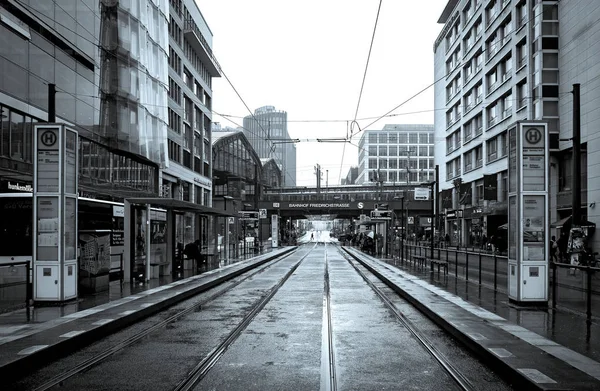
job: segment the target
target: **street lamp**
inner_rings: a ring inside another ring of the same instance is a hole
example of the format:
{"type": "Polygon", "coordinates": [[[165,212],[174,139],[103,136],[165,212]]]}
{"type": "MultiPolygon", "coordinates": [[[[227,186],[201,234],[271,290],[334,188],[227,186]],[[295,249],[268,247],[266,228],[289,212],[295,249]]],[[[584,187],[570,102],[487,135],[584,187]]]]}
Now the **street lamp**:
{"type": "Polygon", "coordinates": [[[429,186],[431,189],[431,216],[432,214],[430,227],[431,229],[431,251],[430,256],[432,260],[434,257],[434,242],[435,242],[434,238],[435,216],[436,218],[435,211],[435,198],[434,200],[435,187],[436,181],[433,181],[429,182],[420,184],[423,186],[429,186]]]}
{"type": "Polygon", "coordinates": [[[394,199],[400,199],[401,201],[401,226],[400,247],[400,252],[401,260],[403,260],[404,256],[404,245],[403,247],[405,231],[404,222],[404,191],[402,191],[402,195],[400,196],[395,196],[394,199]]]}

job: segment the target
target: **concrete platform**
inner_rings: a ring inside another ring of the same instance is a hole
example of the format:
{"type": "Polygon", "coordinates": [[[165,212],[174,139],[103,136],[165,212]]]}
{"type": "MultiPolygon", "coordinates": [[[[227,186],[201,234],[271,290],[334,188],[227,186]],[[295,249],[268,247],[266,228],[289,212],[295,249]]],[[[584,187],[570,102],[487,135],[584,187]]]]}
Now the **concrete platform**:
{"type": "MultiPolygon", "coordinates": [[[[403,269],[395,260],[373,258],[353,248],[347,248],[349,252],[363,259],[372,270],[386,280],[392,287],[449,332],[483,357],[485,361],[514,380],[517,385],[534,389],[551,390],[600,390],[600,365],[597,358],[600,353],[600,327],[595,323],[587,324],[585,317],[567,313],[528,309],[523,312],[509,303],[506,295],[464,281],[456,280],[452,276],[442,277],[442,282],[433,280],[427,268],[421,270],[403,269]]],[[[99,305],[93,305],[93,301],[88,301],[88,308],[61,314],[56,312],[28,319],[24,310],[0,315],[0,376],[7,382],[22,375],[28,370],[58,357],[70,354],[84,344],[89,343],[161,310],[179,301],[218,284],[295,247],[287,247],[195,276],[148,289],[138,291],[99,305]]]]}
{"type": "MultiPolygon", "coordinates": [[[[462,282],[467,288],[471,285],[471,298],[479,302],[493,303],[495,311],[487,310],[429,281],[431,273],[429,267],[423,267],[410,273],[393,264],[399,262],[388,259],[379,259],[366,255],[354,248],[346,248],[349,252],[365,261],[365,266],[380,277],[397,292],[456,338],[464,343],[481,357],[492,367],[514,380],[517,385],[529,389],[554,390],[600,390],[600,362],[558,343],[499,315],[511,311],[506,307],[511,307],[507,296],[503,294],[462,282]]],[[[587,320],[583,317],[570,314],[560,319],[566,332],[578,331],[587,320]]],[[[527,323],[537,329],[548,326],[539,323],[545,321],[546,317],[538,317],[536,321],[527,323]]],[[[595,339],[587,346],[596,353],[600,347],[600,340],[595,339]]],[[[441,277],[445,281],[451,278],[454,291],[460,282],[452,277],[441,277]]],[[[563,340],[579,345],[579,338],[563,337],[563,340]]],[[[592,325],[597,330],[599,325],[592,325]]]]}

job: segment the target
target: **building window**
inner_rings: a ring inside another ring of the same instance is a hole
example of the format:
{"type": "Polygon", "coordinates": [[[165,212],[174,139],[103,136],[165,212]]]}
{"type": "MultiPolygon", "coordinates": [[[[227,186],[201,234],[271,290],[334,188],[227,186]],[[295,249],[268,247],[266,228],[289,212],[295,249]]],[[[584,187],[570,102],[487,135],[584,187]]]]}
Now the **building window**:
{"type": "Polygon", "coordinates": [[[482,144],[474,149],[475,165],[476,168],[478,168],[482,166],[483,160],[483,149],[482,144]]]}
{"type": "Polygon", "coordinates": [[[494,139],[488,141],[486,146],[487,152],[487,161],[490,162],[496,160],[498,157],[497,150],[498,142],[498,138],[494,138],[494,139]]]}
{"type": "Polygon", "coordinates": [[[465,173],[472,170],[473,166],[472,165],[472,151],[468,151],[470,152],[465,153],[463,157],[464,171],[465,173]]]}

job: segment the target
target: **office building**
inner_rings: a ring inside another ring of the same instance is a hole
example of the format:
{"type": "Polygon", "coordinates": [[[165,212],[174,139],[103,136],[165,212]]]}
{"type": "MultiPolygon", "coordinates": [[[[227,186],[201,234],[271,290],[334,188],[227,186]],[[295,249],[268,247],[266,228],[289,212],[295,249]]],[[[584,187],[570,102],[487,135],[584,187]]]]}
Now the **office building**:
{"type": "Polygon", "coordinates": [[[141,273],[147,279],[172,272],[173,260],[183,257],[176,244],[200,238],[206,247],[210,241],[212,216],[220,213],[211,208],[212,176],[211,141],[211,78],[219,75],[212,53],[212,34],[194,1],[162,0],[49,2],[29,0],[20,1],[0,0],[0,209],[5,217],[0,222],[0,262],[31,260],[33,243],[31,194],[33,190],[33,128],[36,123],[49,121],[54,106],[56,122],[67,124],[79,132],[78,238],[80,245],[79,274],[99,281],[115,269],[127,279],[141,273]],[[123,225],[128,201],[131,206],[131,226],[123,225]],[[176,229],[177,236],[163,235],[176,229]],[[153,233],[150,240],[145,235],[148,229],[153,233]],[[147,214],[149,204],[155,208],[147,214]],[[157,268],[147,269],[150,262],[157,268]]]}
{"type": "Polygon", "coordinates": [[[357,184],[390,183],[413,185],[433,180],[435,168],[434,163],[434,142],[433,125],[421,124],[387,124],[380,130],[367,130],[363,132],[359,142],[359,159],[357,184]]]}
{"type": "Polygon", "coordinates": [[[351,185],[356,183],[356,180],[358,176],[358,166],[353,166],[351,167],[350,167],[347,174],[345,178],[342,178],[342,185],[351,185]]]}
{"type": "Polygon", "coordinates": [[[600,51],[593,36],[599,32],[600,4],[592,0],[578,2],[461,0],[448,2],[439,21],[445,25],[434,45],[435,59],[435,99],[436,160],[440,165],[440,202],[447,215],[445,228],[455,242],[468,243],[472,235],[494,235],[507,222],[507,130],[510,125],[523,120],[541,120],[547,122],[549,131],[550,165],[550,209],[552,228],[567,228],[572,204],[572,151],[573,83],[581,84],[581,201],[583,217],[593,223],[600,218],[594,208],[598,178],[592,172],[597,160],[587,153],[598,147],[595,126],[599,115],[595,109],[600,102],[600,83],[597,79],[600,51]]]}
{"type": "Polygon", "coordinates": [[[254,149],[261,158],[274,158],[283,173],[283,186],[290,187],[296,186],[296,147],[289,135],[287,127],[287,112],[276,110],[274,106],[264,106],[255,110],[254,114],[249,116],[244,117],[243,124],[244,132],[254,149]]]}
{"type": "MultiPolygon", "coordinates": [[[[221,76],[218,65],[212,51],[212,32],[194,0],[170,0],[168,51],[168,165],[162,170],[161,191],[163,197],[173,198],[206,206],[212,206],[212,112],[212,78],[221,76]]],[[[208,242],[208,221],[194,213],[189,212],[177,216],[177,242],[188,243],[198,238],[208,242]]]]}

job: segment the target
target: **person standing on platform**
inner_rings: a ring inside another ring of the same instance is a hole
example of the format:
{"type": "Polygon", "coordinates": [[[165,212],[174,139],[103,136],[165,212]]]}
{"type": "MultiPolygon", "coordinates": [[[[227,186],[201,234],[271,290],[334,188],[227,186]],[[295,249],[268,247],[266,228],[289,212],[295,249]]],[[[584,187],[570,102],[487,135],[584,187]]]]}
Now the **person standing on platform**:
{"type": "Polygon", "coordinates": [[[558,262],[557,251],[558,253],[558,245],[555,236],[553,236],[551,237],[550,246],[550,253],[551,261],[556,262],[558,262]]]}
{"type": "Polygon", "coordinates": [[[185,246],[184,253],[188,258],[189,259],[193,259],[196,261],[196,265],[197,269],[200,266],[201,262],[200,241],[199,239],[194,242],[189,243],[185,246]]]}
{"type": "Polygon", "coordinates": [[[559,252],[558,257],[559,261],[564,262],[568,261],[567,260],[567,254],[568,240],[567,236],[565,232],[561,232],[561,234],[557,242],[558,252],[559,252]]]}

